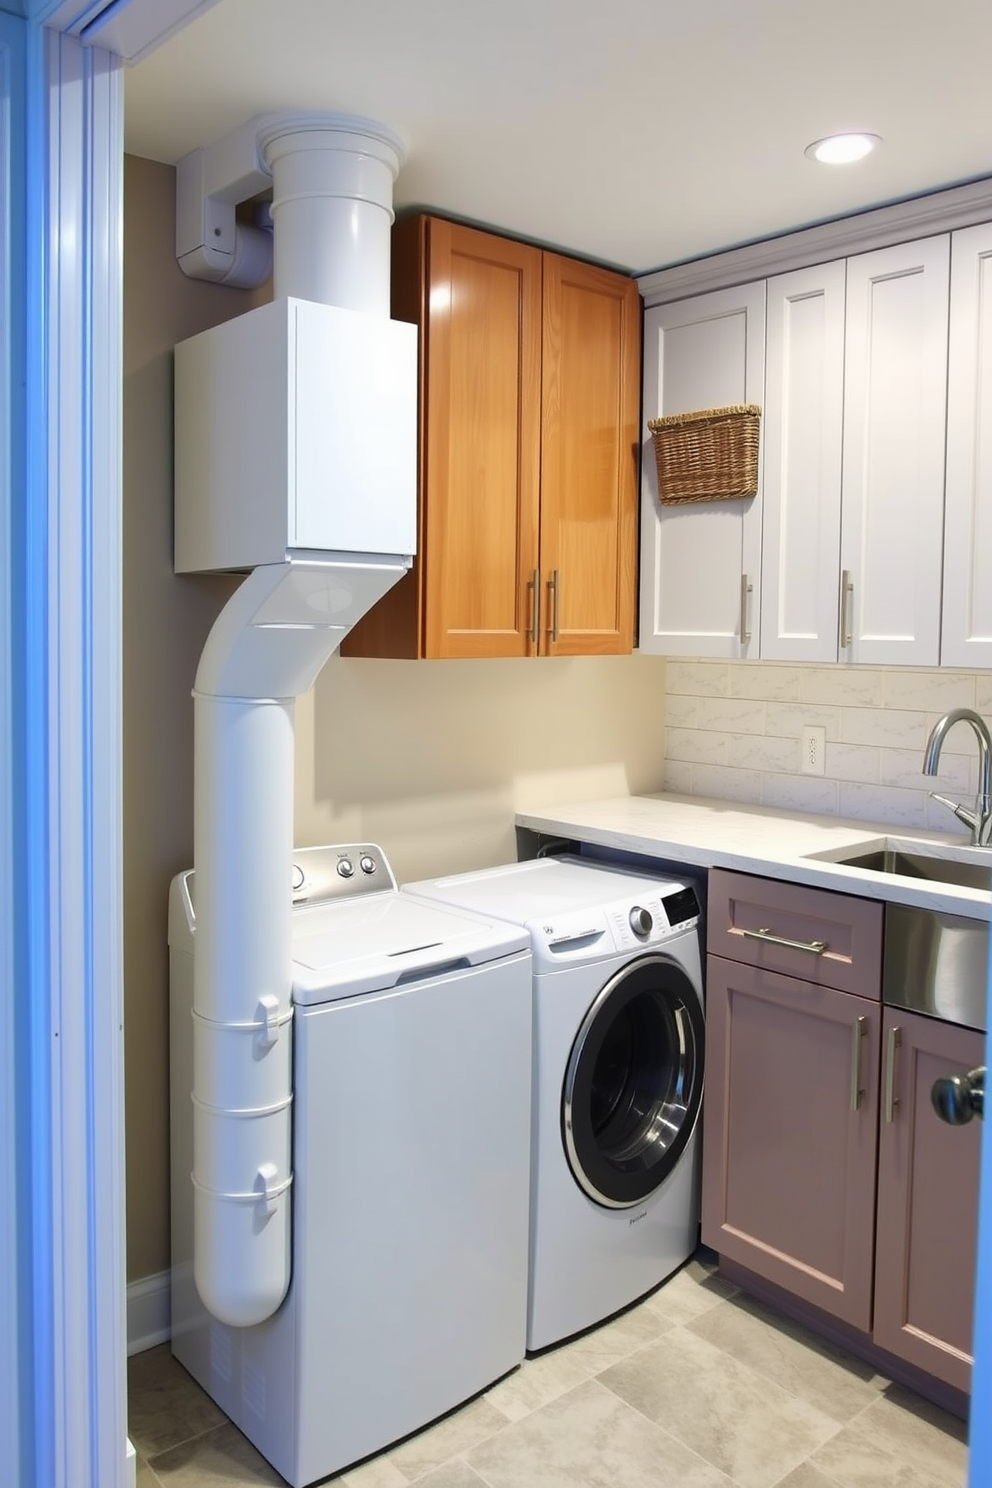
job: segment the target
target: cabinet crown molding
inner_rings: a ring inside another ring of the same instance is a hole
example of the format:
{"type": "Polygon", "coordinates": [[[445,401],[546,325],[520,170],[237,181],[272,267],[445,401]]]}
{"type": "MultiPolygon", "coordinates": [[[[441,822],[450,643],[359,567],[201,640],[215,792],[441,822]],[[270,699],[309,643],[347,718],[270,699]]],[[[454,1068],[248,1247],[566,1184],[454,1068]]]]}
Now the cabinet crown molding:
{"type": "Polygon", "coordinates": [[[992,220],[992,176],[974,182],[866,211],[648,273],[636,279],[646,307],[825,262],[835,257],[842,257],[992,220]]]}

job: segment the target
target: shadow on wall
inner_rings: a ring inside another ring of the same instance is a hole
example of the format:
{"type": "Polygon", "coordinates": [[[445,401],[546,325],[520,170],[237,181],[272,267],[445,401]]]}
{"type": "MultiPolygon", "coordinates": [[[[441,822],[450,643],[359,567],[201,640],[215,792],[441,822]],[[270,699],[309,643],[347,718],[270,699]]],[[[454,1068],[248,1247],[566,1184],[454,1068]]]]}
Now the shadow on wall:
{"type": "Polygon", "coordinates": [[[325,666],[311,693],[297,704],[297,842],[372,840],[381,844],[400,879],[467,869],[515,859],[514,812],[528,807],[661,789],[663,765],[664,662],[651,656],[401,662],[334,658],[325,666]]]}

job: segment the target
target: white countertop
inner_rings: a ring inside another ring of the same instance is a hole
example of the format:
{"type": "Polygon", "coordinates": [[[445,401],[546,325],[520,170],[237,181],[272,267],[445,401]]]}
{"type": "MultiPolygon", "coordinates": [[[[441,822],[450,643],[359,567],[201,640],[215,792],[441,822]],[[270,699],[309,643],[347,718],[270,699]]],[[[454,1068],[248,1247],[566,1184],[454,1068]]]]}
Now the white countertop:
{"type": "Polygon", "coordinates": [[[825,860],[819,855],[838,857],[890,847],[992,867],[992,850],[971,848],[961,833],[904,832],[894,827],[759,807],[743,807],[722,800],[662,793],[657,795],[618,797],[517,812],[516,826],[687,865],[727,868],[988,920],[992,897],[987,891],[856,868],[825,860]]]}

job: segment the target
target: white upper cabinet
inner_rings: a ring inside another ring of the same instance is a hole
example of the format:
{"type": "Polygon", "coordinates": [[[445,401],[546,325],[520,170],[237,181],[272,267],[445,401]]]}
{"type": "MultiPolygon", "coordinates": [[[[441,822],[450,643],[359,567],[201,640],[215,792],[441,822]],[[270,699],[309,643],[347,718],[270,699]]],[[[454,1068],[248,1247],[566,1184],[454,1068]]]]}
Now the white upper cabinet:
{"type": "Polygon", "coordinates": [[[759,495],[749,499],[728,499],[663,506],[659,503],[656,465],[647,420],[656,416],[763,401],[765,288],[763,281],[647,309],[644,324],[644,436],[642,466],[641,593],[639,646],[642,651],[678,656],[737,658],[757,655],[761,526],[761,473],[759,464],[759,495]]]}
{"type": "Polygon", "coordinates": [[[857,662],[935,666],[939,660],[947,374],[949,235],[943,235],[851,257],[847,266],[841,564],[842,573],[841,658],[857,662]]]}
{"type": "Polygon", "coordinates": [[[751,658],[780,662],[992,668],[992,194],[987,183],[872,212],[643,277],[645,332],[640,648],[675,656],[751,658]],[[762,404],[758,495],[752,500],[660,506],[648,418],[744,401],[762,404]],[[694,285],[706,290],[692,298],[657,302],[694,285]],[[739,272],[745,283],[726,287],[739,272]]]}
{"type": "Polygon", "coordinates": [[[941,649],[943,665],[973,668],[992,667],[992,223],[954,232],[951,253],[951,314],[949,338],[947,443],[945,498],[945,571],[941,649]]]}
{"type": "Polygon", "coordinates": [[[766,370],[762,438],[764,450],[760,648],[762,659],[785,661],[836,661],[838,653],[838,617],[844,369],[845,264],[841,260],[773,277],[767,283],[766,370]]]}

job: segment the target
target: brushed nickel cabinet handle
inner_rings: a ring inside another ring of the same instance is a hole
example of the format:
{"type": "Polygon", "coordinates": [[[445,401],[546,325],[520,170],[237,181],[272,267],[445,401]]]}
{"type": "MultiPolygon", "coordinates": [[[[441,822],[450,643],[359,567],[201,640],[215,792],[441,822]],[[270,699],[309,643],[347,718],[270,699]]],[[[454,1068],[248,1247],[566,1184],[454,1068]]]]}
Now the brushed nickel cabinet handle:
{"type": "Polygon", "coordinates": [[[843,570],[841,576],[840,611],[840,649],[848,649],[853,643],[853,601],[854,585],[852,572],[848,570],[843,570]]]}
{"type": "Polygon", "coordinates": [[[802,951],[818,956],[822,955],[828,949],[829,943],[821,940],[801,941],[777,935],[767,928],[760,928],[756,930],[745,929],[741,932],[744,937],[761,941],[790,949],[802,951]]]}
{"type": "Polygon", "coordinates": [[[751,640],[751,632],[748,626],[748,597],[753,591],[753,585],[749,581],[747,573],[741,574],[740,595],[740,644],[745,647],[751,640]]]}
{"type": "Polygon", "coordinates": [[[539,643],[540,631],[540,569],[534,568],[529,586],[532,592],[532,611],[530,635],[530,640],[536,647],[539,643]]]}
{"type": "Polygon", "coordinates": [[[559,619],[560,583],[559,570],[555,568],[548,582],[550,594],[551,622],[549,626],[549,634],[551,641],[556,643],[559,639],[559,619]]]}
{"type": "Polygon", "coordinates": [[[886,1061],[884,1099],[885,1122],[891,1124],[894,1119],[895,1107],[899,1105],[899,1099],[895,1092],[895,1074],[896,1052],[901,1045],[902,1039],[901,1029],[897,1026],[888,1028],[886,1044],[886,1061]]]}
{"type": "Polygon", "coordinates": [[[860,1080],[861,1050],[866,1031],[867,1020],[866,1016],[860,1016],[855,1019],[853,1029],[851,1071],[851,1093],[850,1098],[851,1110],[856,1113],[859,1109],[864,1092],[860,1080]]]}

